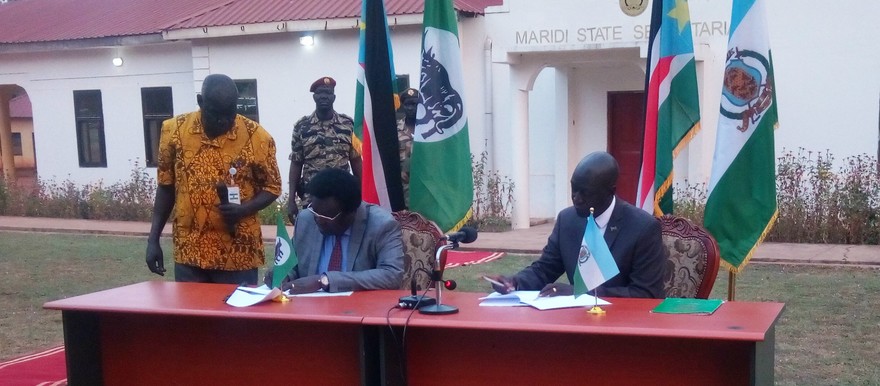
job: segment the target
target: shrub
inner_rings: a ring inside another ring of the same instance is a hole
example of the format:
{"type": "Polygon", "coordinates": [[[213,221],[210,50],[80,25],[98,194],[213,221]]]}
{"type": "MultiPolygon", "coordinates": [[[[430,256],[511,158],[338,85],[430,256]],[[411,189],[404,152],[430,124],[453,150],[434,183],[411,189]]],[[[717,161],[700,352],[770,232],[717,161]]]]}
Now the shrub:
{"type": "MultiPolygon", "coordinates": [[[[846,158],[838,171],[833,171],[834,157],[829,151],[815,153],[801,148],[795,152],[784,150],[777,160],[777,200],[779,217],[766,241],[805,243],[880,244],[880,179],[877,159],[869,155],[859,155],[846,158]]],[[[128,179],[108,186],[101,181],[80,186],[67,179],[61,182],[39,179],[34,188],[26,187],[7,181],[0,174],[0,215],[144,221],[150,221],[156,182],[136,159],[128,179]]],[[[510,230],[514,183],[511,179],[487,168],[488,153],[484,151],[477,160],[472,154],[474,193],[473,214],[468,224],[484,231],[510,230]]],[[[676,214],[701,224],[707,195],[706,183],[692,184],[686,181],[683,185],[676,184],[674,192],[676,214]]],[[[286,220],[287,194],[258,213],[261,224],[275,224],[275,212],[279,204],[286,220]]]]}
{"type": "Polygon", "coordinates": [[[284,193],[273,203],[258,212],[258,219],[261,224],[266,225],[273,225],[277,224],[276,215],[276,211],[280,210],[285,223],[286,225],[291,225],[287,217],[288,203],[288,193],[284,193]]]}
{"type": "Polygon", "coordinates": [[[511,229],[511,207],[514,200],[513,195],[514,182],[508,177],[502,176],[495,170],[487,170],[488,152],[484,150],[477,161],[472,153],[471,158],[473,175],[474,197],[472,208],[472,216],[467,225],[474,227],[482,231],[505,231],[511,229]]]}
{"type": "Polygon", "coordinates": [[[0,191],[2,195],[0,206],[0,213],[5,215],[44,217],[116,220],[150,221],[152,211],[156,182],[135,159],[129,179],[106,186],[101,180],[81,186],[67,179],[59,183],[52,180],[38,179],[34,187],[26,187],[0,180],[0,191]]]}
{"type": "Polygon", "coordinates": [[[705,204],[707,197],[707,187],[706,183],[690,184],[686,179],[684,184],[675,184],[673,189],[674,201],[674,213],[679,216],[686,218],[697,224],[702,224],[704,215],[705,204]]]}
{"type": "MultiPolygon", "coordinates": [[[[777,194],[778,220],[765,240],[780,242],[803,243],[868,244],[880,244],[880,181],[877,158],[867,155],[857,155],[844,159],[842,167],[836,173],[833,169],[834,157],[829,151],[815,153],[801,148],[795,152],[784,150],[777,160],[777,194]]],[[[706,197],[706,184],[691,185],[686,183],[684,187],[676,185],[675,196],[675,213],[701,224],[706,197]]]]}

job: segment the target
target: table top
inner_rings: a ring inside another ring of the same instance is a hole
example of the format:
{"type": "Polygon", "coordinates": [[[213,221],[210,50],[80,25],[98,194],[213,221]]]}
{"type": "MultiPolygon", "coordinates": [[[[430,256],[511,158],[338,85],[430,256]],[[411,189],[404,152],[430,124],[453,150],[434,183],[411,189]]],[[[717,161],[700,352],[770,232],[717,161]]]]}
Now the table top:
{"type": "Polygon", "coordinates": [[[661,301],[657,299],[606,298],[613,304],[604,307],[605,315],[592,315],[584,308],[574,308],[540,311],[531,307],[479,307],[479,298],[487,294],[449,291],[443,292],[443,304],[459,307],[459,313],[448,315],[427,315],[394,308],[400,297],[408,295],[407,291],[390,290],[357,292],[350,296],[330,297],[297,297],[286,303],[268,302],[242,308],[226,305],[223,299],[235,289],[235,285],[150,281],[45,303],[44,308],[65,311],[86,311],[102,313],[134,313],[236,318],[273,319],[402,326],[406,323],[413,328],[425,327],[523,331],[707,339],[763,341],[767,333],[776,324],[785,304],[769,302],[725,302],[713,315],[687,315],[657,314],[650,311],[661,301]]]}

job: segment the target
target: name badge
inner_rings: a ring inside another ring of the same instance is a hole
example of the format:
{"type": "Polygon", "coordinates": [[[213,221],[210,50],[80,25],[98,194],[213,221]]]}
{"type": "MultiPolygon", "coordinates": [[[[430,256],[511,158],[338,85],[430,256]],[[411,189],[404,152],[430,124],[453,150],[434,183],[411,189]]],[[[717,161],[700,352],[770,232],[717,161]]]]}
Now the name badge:
{"type": "Polygon", "coordinates": [[[240,187],[236,186],[232,187],[228,187],[227,189],[228,193],[228,202],[231,203],[237,204],[241,205],[240,191],[240,187]]]}

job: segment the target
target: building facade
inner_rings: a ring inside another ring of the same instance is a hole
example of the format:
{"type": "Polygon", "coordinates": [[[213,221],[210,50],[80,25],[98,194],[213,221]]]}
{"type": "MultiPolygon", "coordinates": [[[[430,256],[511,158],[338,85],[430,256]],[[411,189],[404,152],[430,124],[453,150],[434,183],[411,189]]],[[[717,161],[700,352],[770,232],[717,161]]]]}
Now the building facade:
{"type": "MultiPolygon", "coordinates": [[[[240,82],[242,112],[255,117],[277,139],[279,167],[286,171],[292,123],[315,108],[307,87],[321,75],[337,79],[335,110],[352,115],[354,108],[359,1],[324,1],[319,16],[253,19],[219,6],[203,12],[157,18],[155,25],[111,36],[94,36],[72,32],[42,39],[0,39],[0,85],[12,96],[26,92],[32,103],[37,170],[42,179],[69,179],[80,183],[126,179],[135,163],[150,165],[158,134],[156,125],[165,117],[198,109],[194,99],[206,74],[223,72],[240,82]],[[358,12],[335,10],[343,5],[358,12]]],[[[622,171],[619,194],[628,201],[634,197],[641,143],[642,107],[651,1],[641,9],[633,1],[585,0],[499,0],[481,2],[478,11],[459,5],[459,23],[472,154],[488,153],[491,167],[515,181],[514,227],[528,227],[530,218],[549,218],[570,203],[569,177],[575,165],[588,152],[607,149],[621,161],[622,171]]],[[[817,1],[775,0],[767,2],[770,39],[775,69],[780,126],[776,134],[776,149],[829,151],[839,159],[858,154],[877,155],[880,84],[880,26],[867,15],[880,14],[880,2],[841,1],[831,5],[817,1]]],[[[696,183],[709,181],[731,9],[730,0],[689,0],[700,91],[702,129],[676,161],[676,182],[696,183]]],[[[419,1],[389,0],[387,4],[396,72],[412,86],[418,85],[421,36],[419,1]]],[[[0,21],[11,7],[33,6],[34,0],[21,0],[0,6],[0,21]]],[[[231,5],[268,8],[274,1],[238,1],[231,5]]],[[[102,3],[102,7],[123,6],[132,0],[102,3]]]]}

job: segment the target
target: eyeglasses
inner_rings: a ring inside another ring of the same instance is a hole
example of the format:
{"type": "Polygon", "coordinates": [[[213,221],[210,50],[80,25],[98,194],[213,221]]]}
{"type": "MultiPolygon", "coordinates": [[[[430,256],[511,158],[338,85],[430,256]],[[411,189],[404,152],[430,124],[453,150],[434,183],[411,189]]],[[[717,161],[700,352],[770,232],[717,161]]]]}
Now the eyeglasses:
{"type": "Polygon", "coordinates": [[[341,211],[334,216],[332,217],[325,216],[318,213],[312,208],[312,204],[310,203],[307,207],[306,209],[313,213],[313,215],[317,218],[322,219],[328,221],[333,221],[337,218],[339,217],[342,212],[343,211],[341,211]]]}

